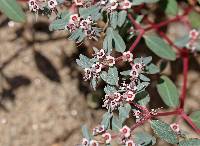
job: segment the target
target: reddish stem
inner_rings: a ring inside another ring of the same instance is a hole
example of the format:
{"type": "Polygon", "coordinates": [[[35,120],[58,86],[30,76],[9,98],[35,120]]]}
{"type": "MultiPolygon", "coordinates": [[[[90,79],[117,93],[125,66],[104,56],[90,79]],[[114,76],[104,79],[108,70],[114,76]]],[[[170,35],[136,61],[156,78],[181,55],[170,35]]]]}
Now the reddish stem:
{"type": "Polygon", "coordinates": [[[179,114],[177,110],[169,112],[157,113],[155,114],[157,115],[152,115],[153,117],[166,116],[176,115],[179,114]]]}
{"type": "Polygon", "coordinates": [[[140,31],[140,32],[136,39],[129,49],[130,52],[132,52],[139,43],[143,36],[145,32],[143,29],[141,30],[140,31]]]}
{"type": "Polygon", "coordinates": [[[190,118],[191,117],[189,117],[183,112],[182,111],[181,116],[193,129],[194,129],[197,134],[200,134],[200,129],[196,127],[196,126],[190,118]]]}
{"type": "Polygon", "coordinates": [[[188,53],[186,50],[185,53],[184,51],[182,55],[183,67],[183,80],[182,93],[180,97],[180,109],[183,109],[185,101],[186,96],[187,84],[188,69],[189,63],[189,58],[188,53]]]}

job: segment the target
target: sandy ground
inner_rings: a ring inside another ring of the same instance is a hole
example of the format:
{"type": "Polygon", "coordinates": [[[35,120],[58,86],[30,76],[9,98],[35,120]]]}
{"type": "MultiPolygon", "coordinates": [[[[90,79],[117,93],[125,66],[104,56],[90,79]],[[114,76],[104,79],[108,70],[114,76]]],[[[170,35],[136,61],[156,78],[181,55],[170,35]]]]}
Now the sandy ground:
{"type": "MultiPolygon", "coordinates": [[[[85,90],[88,90],[87,86],[82,86],[82,82],[79,70],[76,65],[74,57],[77,53],[74,43],[67,41],[65,32],[58,32],[52,33],[48,32],[48,25],[44,19],[40,20],[33,25],[31,25],[33,20],[31,15],[26,25],[15,24],[15,27],[8,27],[8,20],[1,16],[0,17],[0,134],[0,146],[72,146],[80,142],[81,136],[81,125],[86,124],[90,127],[97,125],[103,112],[102,110],[96,110],[89,108],[85,96],[85,90]]],[[[200,83],[200,68],[199,64],[200,62],[199,55],[191,63],[194,67],[191,68],[189,72],[188,96],[186,108],[189,112],[200,108],[200,95],[199,91],[200,83]]],[[[178,74],[176,78],[178,86],[180,87],[182,83],[182,76],[178,74]]],[[[191,132],[191,129],[185,124],[183,127],[191,132]]],[[[174,71],[178,73],[181,70],[175,67],[174,71]]],[[[196,135],[190,135],[192,136],[199,137],[196,135]]]]}

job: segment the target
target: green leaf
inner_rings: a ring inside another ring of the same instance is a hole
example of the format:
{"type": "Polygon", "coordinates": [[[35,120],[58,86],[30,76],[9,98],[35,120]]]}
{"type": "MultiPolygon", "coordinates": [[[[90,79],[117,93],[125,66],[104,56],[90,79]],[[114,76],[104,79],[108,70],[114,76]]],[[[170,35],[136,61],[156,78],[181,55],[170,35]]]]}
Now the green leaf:
{"type": "Polygon", "coordinates": [[[166,76],[162,75],[164,76],[161,76],[159,83],[157,85],[157,90],[159,94],[164,102],[164,103],[170,107],[177,107],[179,104],[179,95],[176,87],[172,81],[166,76]]]}
{"type": "Polygon", "coordinates": [[[71,13],[67,12],[63,12],[59,15],[61,15],[61,18],[59,19],[54,20],[50,25],[49,28],[50,31],[61,30],[65,29],[65,27],[67,24],[69,20],[71,13]]]}
{"type": "Polygon", "coordinates": [[[96,78],[92,78],[91,82],[90,83],[93,89],[96,90],[97,83],[97,79],[96,78]]]}
{"type": "Polygon", "coordinates": [[[200,128],[200,110],[198,111],[192,112],[190,116],[191,120],[195,123],[198,128],[200,128]]]}
{"type": "Polygon", "coordinates": [[[134,139],[135,143],[142,146],[153,145],[156,143],[156,138],[145,132],[137,132],[137,134],[136,132],[134,136],[136,137],[134,139]]]}
{"type": "Polygon", "coordinates": [[[137,93],[135,98],[137,102],[138,103],[143,106],[145,106],[149,103],[150,99],[150,97],[147,91],[142,91],[138,93],[137,93]]]}
{"type": "Polygon", "coordinates": [[[131,112],[131,108],[130,104],[126,103],[128,104],[123,105],[125,106],[120,106],[118,110],[119,110],[119,119],[122,124],[129,116],[130,110],[131,112]]]}
{"type": "Polygon", "coordinates": [[[160,1],[158,0],[132,0],[132,3],[135,7],[137,5],[141,5],[143,3],[154,3],[160,1]]]}
{"type": "Polygon", "coordinates": [[[87,140],[91,140],[91,134],[90,136],[89,131],[87,127],[85,126],[87,125],[83,125],[82,128],[83,137],[87,139],[87,140]]]}
{"type": "Polygon", "coordinates": [[[76,41],[76,43],[79,43],[84,39],[85,35],[82,29],[80,28],[78,29],[70,35],[68,39],[71,40],[76,41]]]}
{"type": "Polygon", "coordinates": [[[199,22],[200,18],[200,14],[194,11],[193,11],[189,13],[189,20],[192,26],[193,27],[198,29],[200,26],[200,20],[199,22]]]}
{"type": "Polygon", "coordinates": [[[105,71],[100,74],[101,78],[107,83],[111,85],[117,85],[119,79],[118,76],[118,72],[116,67],[110,67],[107,74],[105,71]]]}
{"type": "Polygon", "coordinates": [[[151,122],[151,126],[154,131],[155,135],[156,134],[162,139],[168,142],[169,143],[173,144],[177,144],[178,142],[177,136],[176,135],[170,127],[169,125],[161,121],[157,120],[152,120],[151,122]]]}
{"type": "Polygon", "coordinates": [[[101,124],[102,125],[104,125],[104,128],[107,129],[109,128],[110,124],[110,120],[112,116],[112,114],[108,112],[106,112],[103,116],[103,118],[101,124]]]}
{"type": "Polygon", "coordinates": [[[180,141],[179,145],[177,146],[200,146],[200,139],[187,139],[180,141]]]}
{"type": "Polygon", "coordinates": [[[176,0],[165,0],[160,2],[162,3],[160,4],[163,4],[165,9],[165,13],[169,15],[177,15],[178,9],[178,5],[176,0]]]}
{"type": "Polygon", "coordinates": [[[20,6],[16,1],[17,0],[0,0],[0,11],[1,11],[11,19],[17,22],[25,22],[26,18],[25,14],[20,6]]]}
{"type": "Polygon", "coordinates": [[[85,69],[83,68],[88,68],[92,67],[92,66],[94,62],[90,61],[92,60],[87,57],[81,54],[79,56],[80,59],[76,59],[77,64],[82,68],[85,69]]]}
{"type": "Polygon", "coordinates": [[[153,35],[146,35],[145,37],[144,35],[145,41],[150,50],[152,51],[158,56],[165,59],[170,60],[175,60],[176,58],[176,54],[171,48],[164,40],[163,42],[163,39],[157,36],[153,35]]]}
{"type": "Polygon", "coordinates": [[[115,29],[117,27],[118,13],[119,12],[115,11],[111,13],[110,16],[110,20],[111,26],[115,29]]]}
{"type": "Polygon", "coordinates": [[[91,16],[93,20],[97,21],[101,16],[100,13],[100,7],[99,7],[95,5],[92,6],[87,8],[79,8],[79,13],[81,17],[86,18],[89,16],[91,16]]]}
{"type": "Polygon", "coordinates": [[[116,88],[113,86],[108,85],[104,88],[104,92],[109,95],[114,93],[117,92],[116,88]]]}
{"type": "Polygon", "coordinates": [[[185,47],[186,45],[189,41],[190,40],[189,35],[186,35],[182,37],[175,40],[175,42],[174,42],[176,46],[181,47],[185,47]]]}
{"type": "Polygon", "coordinates": [[[104,38],[103,47],[108,54],[110,54],[112,50],[113,46],[112,44],[114,44],[111,42],[115,41],[114,42],[115,47],[116,51],[123,53],[125,51],[126,47],[125,43],[122,38],[117,31],[114,31],[112,27],[109,27],[106,32],[106,37],[104,38]]]}
{"type": "Polygon", "coordinates": [[[151,63],[151,64],[145,67],[145,71],[146,69],[145,73],[150,74],[155,74],[160,72],[160,70],[155,64],[151,63]]]}
{"type": "Polygon", "coordinates": [[[142,74],[139,75],[140,80],[148,82],[151,80],[149,78],[142,74]]]}
{"type": "Polygon", "coordinates": [[[127,15],[127,11],[123,10],[122,12],[121,10],[118,14],[118,22],[117,23],[120,28],[124,23],[126,19],[127,15]]]}
{"type": "Polygon", "coordinates": [[[137,92],[139,92],[145,89],[150,83],[148,82],[140,82],[142,83],[138,83],[137,88],[137,92]]]}
{"type": "Polygon", "coordinates": [[[122,123],[119,119],[118,117],[114,116],[112,118],[112,130],[118,132],[122,127],[122,123]]]}

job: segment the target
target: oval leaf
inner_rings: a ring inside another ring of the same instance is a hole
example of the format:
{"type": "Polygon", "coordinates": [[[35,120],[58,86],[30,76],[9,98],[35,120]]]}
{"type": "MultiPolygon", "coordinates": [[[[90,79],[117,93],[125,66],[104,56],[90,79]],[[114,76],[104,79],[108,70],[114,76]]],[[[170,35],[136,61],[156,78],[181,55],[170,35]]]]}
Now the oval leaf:
{"type": "Polygon", "coordinates": [[[161,121],[157,120],[152,120],[151,122],[151,126],[154,131],[155,135],[156,134],[162,139],[168,142],[169,143],[173,144],[177,144],[178,142],[176,134],[173,132],[169,125],[161,121]]]}
{"type": "Polygon", "coordinates": [[[149,48],[152,51],[158,56],[165,59],[170,60],[175,60],[176,58],[176,54],[171,48],[168,44],[159,37],[154,35],[147,35],[149,36],[144,36],[146,44],[149,48]]]}
{"type": "Polygon", "coordinates": [[[161,76],[159,83],[157,85],[157,90],[158,92],[165,104],[171,107],[177,107],[179,104],[179,95],[176,87],[172,81],[166,76],[161,76]]]}
{"type": "Polygon", "coordinates": [[[16,1],[17,0],[0,0],[0,11],[1,11],[11,19],[17,22],[25,22],[26,17],[25,14],[20,6],[16,1]]]}

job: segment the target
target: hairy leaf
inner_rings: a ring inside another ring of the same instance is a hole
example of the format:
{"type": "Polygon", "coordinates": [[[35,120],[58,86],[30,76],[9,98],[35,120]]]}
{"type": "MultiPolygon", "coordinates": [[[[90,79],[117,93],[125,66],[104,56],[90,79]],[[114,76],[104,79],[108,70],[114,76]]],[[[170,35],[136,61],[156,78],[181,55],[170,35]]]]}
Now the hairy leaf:
{"type": "Polygon", "coordinates": [[[165,59],[170,60],[175,60],[176,58],[176,54],[171,48],[164,40],[159,37],[154,35],[146,35],[145,37],[144,35],[145,41],[150,50],[152,51],[158,56],[165,59]]]}
{"type": "Polygon", "coordinates": [[[191,120],[195,123],[198,128],[200,128],[200,110],[198,111],[192,112],[190,116],[191,120]]]}
{"type": "Polygon", "coordinates": [[[165,104],[171,107],[177,107],[179,104],[179,95],[176,87],[172,81],[166,76],[162,75],[164,76],[161,76],[159,83],[157,85],[157,90],[158,92],[165,104]]]}
{"type": "Polygon", "coordinates": [[[157,120],[152,120],[151,122],[151,126],[154,131],[155,135],[156,134],[162,139],[168,142],[169,143],[173,144],[177,144],[178,142],[177,136],[176,135],[170,127],[169,125],[161,121],[157,120]]]}

